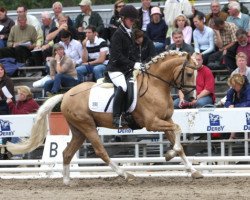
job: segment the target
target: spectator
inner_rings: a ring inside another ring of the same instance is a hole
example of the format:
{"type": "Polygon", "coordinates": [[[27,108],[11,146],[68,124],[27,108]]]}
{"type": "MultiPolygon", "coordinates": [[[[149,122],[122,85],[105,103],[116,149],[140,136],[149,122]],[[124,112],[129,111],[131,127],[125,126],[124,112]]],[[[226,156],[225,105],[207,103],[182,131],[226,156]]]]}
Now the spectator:
{"type": "Polygon", "coordinates": [[[195,58],[198,64],[198,68],[196,80],[196,97],[194,98],[186,96],[185,98],[185,96],[181,90],[179,90],[179,98],[175,99],[174,102],[174,108],[178,109],[179,108],[185,108],[190,107],[199,108],[213,104],[214,104],[215,100],[215,89],[214,91],[215,83],[214,78],[212,73],[210,69],[206,66],[201,63],[203,63],[202,54],[196,52],[195,57],[195,58]]]}
{"type": "MultiPolygon", "coordinates": [[[[62,15],[63,6],[61,2],[55,2],[54,4],[53,2],[52,9],[54,13],[54,16],[52,18],[52,27],[59,27],[59,17],[61,13],[62,15]]],[[[68,15],[67,24],[69,27],[73,27],[73,22],[69,16],[68,15]]]]}
{"type": "Polygon", "coordinates": [[[221,8],[220,3],[218,0],[212,0],[211,5],[210,3],[211,14],[210,12],[207,16],[206,14],[206,25],[212,28],[213,28],[214,24],[214,20],[215,18],[219,18],[223,21],[227,21],[226,20],[228,16],[228,13],[226,12],[220,11],[221,8]]]}
{"type": "Polygon", "coordinates": [[[105,40],[96,36],[98,35],[95,27],[90,25],[86,29],[86,37],[82,43],[83,47],[82,61],[83,61],[82,65],[76,68],[79,82],[80,83],[84,81],[83,78],[90,73],[94,74],[95,81],[96,80],[103,77],[103,74],[106,69],[106,66],[108,62],[109,54],[109,49],[105,40]]]}
{"type": "Polygon", "coordinates": [[[59,43],[61,38],[60,33],[63,30],[67,30],[71,32],[73,40],[74,39],[78,39],[77,34],[77,33],[74,27],[68,25],[68,16],[64,14],[59,14],[58,19],[59,26],[58,27],[54,27],[51,29],[50,29],[49,33],[46,37],[46,40],[49,41],[53,40],[54,44],[59,43]]]}
{"type": "Polygon", "coordinates": [[[217,51],[209,56],[207,66],[211,69],[218,69],[226,67],[223,64],[223,58],[225,54],[226,56],[227,49],[234,45],[237,40],[236,37],[236,33],[237,29],[238,29],[236,25],[232,23],[223,21],[221,18],[215,18],[214,20],[214,24],[213,28],[215,35],[215,43],[217,47],[218,51],[217,51]]]}
{"type": "Polygon", "coordinates": [[[53,49],[54,53],[54,57],[50,61],[50,72],[51,80],[46,81],[44,87],[45,92],[46,96],[51,96],[52,94],[56,94],[61,88],[62,87],[72,87],[76,85],[77,85],[78,81],[77,80],[77,75],[74,62],[69,57],[65,55],[64,48],[61,44],[55,44],[53,49]]]}
{"type": "Polygon", "coordinates": [[[240,4],[236,1],[231,1],[228,6],[229,10],[228,9],[229,15],[226,21],[234,23],[239,29],[241,28],[247,31],[249,31],[249,16],[240,12],[240,4]]]}
{"type": "Polygon", "coordinates": [[[146,36],[145,36],[143,31],[139,29],[135,29],[137,30],[134,30],[135,43],[136,43],[137,51],[139,55],[138,56],[138,61],[144,63],[145,63],[151,60],[156,54],[155,47],[152,41],[146,36]]]}
{"type": "MultiPolygon", "coordinates": [[[[230,88],[227,92],[227,95],[225,105],[226,108],[245,107],[250,107],[250,85],[247,78],[244,76],[240,74],[235,74],[231,76],[228,81],[228,86],[229,84],[230,88]]],[[[235,139],[236,137],[236,133],[231,133],[229,140],[230,139],[235,139]]]]}
{"type": "MultiPolygon", "coordinates": [[[[248,58],[246,54],[242,52],[239,52],[236,56],[236,61],[237,67],[231,74],[231,76],[235,74],[240,74],[246,76],[248,80],[249,83],[250,81],[250,67],[248,67],[247,62],[248,58]]],[[[221,99],[221,100],[216,103],[216,106],[219,107],[220,107],[224,105],[226,100],[226,95],[225,97],[221,99]]]]}
{"type": "Polygon", "coordinates": [[[44,42],[41,48],[41,49],[43,52],[43,62],[45,62],[46,58],[52,56],[52,52],[53,46],[54,45],[53,41],[50,41],[46,40],[47,35],[48,35],[50,30],[52,27],[52,18],[50,13],[46,11],[45,11],[41,13],[42,26],[43,38],[44,42]]]}
{"type": "Polygon", "coordinates": [[[185,43],[183,35],[183,31],[179,29],[175,29],[172,33],[172,35],[173,43],[167,47],[167,50],[169,50],[184,51],[190,54],[191,56],[194,52],[194,49],[192,45],[185,43]]]}
{"type": "Polygon", "coordinates": [[[200,11],[197,10],[193,4],[192,7],[192,14],[193,12],[192,16],[188,17],[188,20],[189,18],[191,25],[193,31],[196,27],[194,24],[193,20],[194,16],[198,15],[203,17],[204,18],[205,18],[205,14],[200,11]]]}
{"type": "MultiPolygon", "coordinates": [[[[192,33],[193,31],[191,25],[190,27],[190,23],[188,19],[185,15],[181,14],[179,15],[178,15],[174,21],[174,29],[177,29],[182,30],[183,34],[183,38],[185,42],[185,43],[190,44],[191,44],[192,37],[192,33]]],[[[172,36],[171,38],[171,45],[174,42],[172,36]]]]}
{"type": "Polygon", "coordinates": [[[114,84],[117,88],[115,92],[113,103],[113,126],[118,127],[126,125],[126,122],[121,115],[124,111],[124,101],[125,93],[127,90],[127,86],[126,82],[125,77],[131,75],[133,68],[140,69],[141,63],[136,63],[137,57],[136,48],[134,38],[131,34],[132,29],[133,24],[134,26],[135,21],[138,17],[138,12],[134,6],[130,5],[126,5],[120,12],[122,23],[114,34],[112,38],[110,49],[110,57],[109,62],[107,66],[107,70],[110,78],[114,84]]]}
{"type": "Polygon", "coordinates": [[[18,97],[16,104],[11,98],[7,98],[6,103],[7,101],[8,107],[9,109],[11,114],[25,114],[34,113],[38,110],[39,106],[35,100],[33,99],[33,95],[29,87],[27,86],[18,86],[17,91],[17,99],[18,97]]]}
{"type": "Polygon", "coordinates": [[[139,15],[137,23],[135,24],[136,28],[137,28],[145,32],[146,32],[147,28],[147,26],[150,22],[151,10],[152,8],[151,4],[151,0],[141,0],[141,4],[142,4],[138,11],[139,15]]]}
{"type": "Polygon", "coordinates": [[[41,27],[41,25],[38,19],[33,15],[27,14],[28,11],[26,6],[22,5],[17,8],[17,14],[20,15],[20,14],[22,15],[26,15],[27,20],[27,24],[30,25],[34,26],[37,33],[37,37],[36,44],[37,47],[41,47],[44,41],[43,40],[42,32],[41,27]]]}
{"type": "Polygon", "coordinates": [[[15,23],[12,19],[7,16],[7,10],[5,8],[1,7],[0,8],[0,48],[6,47],[7,43],[7,41],[10,31],[13,25],[14,27],[15,23]]]}
{"type": "Polygon", "coordinates": [[[92,11],[91,4],[92,6],[92,4],[91,0],[82,0],[79,5],[82,13],[78,15],[76,19],[75,20],[75,28],[76,28],[78,32],[78,36],[81,41],[85,39],[85,30],[89,25],[97,27],[96,28],[96,30],[100,37],[102,37],[102,35],[104,28],[103,20],[102,19],[98,12],[92,11]]]}
{"type": "MultiPolygon", "coordinates": [[[[168,30],[167,37],[170,37],[173,29],[174,23],[174,21],[178,15],[182,14],[186,16],[187,18],[192,17],[193,13],[192,12],[192,8],[191,3],[187,0],[166,0],[164,8],[164,13],[165,21],[168,26],[168,30]]],[[[170,40],[169,41],[170,43],[170,40]]]]}
{"type": "Polygon", "coordinates": [[[149,39],[153,41],[157,55],[158,54],[162,52],[165,51],[166,41],[166,35],[168,28],[168,27],[165,22],[161,17],[160,7],[153,7],[151,11],[151,22],[147,25],[147,29],[146,32],[149,39]]]}
{"type": "MultiPolygon", "coordinates": [[[[248,15],[249,13],[249,12],[248,8],[243,5],[243,3],[239,3],[240,5],[240,12],[248,15]]],[[[230,2],[234,1],[239,2],[238,0],[228,0],[229,3],[227,4],[225,4],[221,11],[226,12],[224,13],[228,13],[229,8],[228,7],[228,6],[230,2]]]]}
{"type": "MultiPolygon", "coordinates": [[[[6,103],[7,98],[3,92],[2,89],[4,87],[6,87],[8,91],[9,91],[12,96],[12,101],[15,102],[14,84],[13,83],[11,79],[7,75],[4,67],[0,62],[0,115],[6,115],[10,114],[10,111],[8,107],[7,102],[6,103]]],[[[8,157],[6,151],[5,149],[5,151],[2,155],[2,152],[0,152],[0,159],[8,159],[8,157]]],[[[2,144],[5,145],[7,141],[10,141],[11,139],[12,138],[5,137],[3,138],[2,139],[2,144]]]]}
{"type": "Polygon", "coordinates": [[[71,32],[68,31],[63,29],[61,32],[60,37],[61,35],[61,41],[58,43],[61,44],[64,48],[65,54],[71,58],[77,66],[82,64],[82,54],[83,50],[82,46],[80,42],[72,38],[71,32]]]}
{"type": "Polygon", "coordinates": [[[27,24],[27,19],[25,14],[19,14],[18,17],[17,22],[18,20],[18,25],[14,25],[11,30],[8,39],[7,43],[7,47],[3,48],[0,49],[0,58],[6,58],[11,57],[16,59],[17,61],[21,63],[25,63],[27,59],[31,56],[31,50],[33,50],[36,45],[37,36],[37,32],[33,26],[27,24]]]}
{"type": "MultiPolygon", "coordinates": [[[[63,29],[60,33],[61,39],[61,41],[59,42],[64,48],[65,55],[72,59],[75,65],[81,65],[82,63],[82,46],[80,42],[76,40],[71,38],[71,33],[68,31],[63,29]]],[[[34,88],[40,88],[44,87],[45,82],[52,79],[50,75],[47,75],[41,79],[34,82],[33,85],[34,88]]],[[[48,73],[49,74],[49,69],[50,61],[51,57],[47,57],[46,60],[48,61],[46,64],[47,69],[46,70],[48,73]]]]}
{"type": "Polygon", "coordinates": [[[209,55],[210,55],[214,52],[215,48],[214,39],[214,31],[209,27],[205,25],[205,20],[204,16],[196,15],[193,19],[196,28],[193,32],[193,35],[195,52],[200,53],[202,53],[203,57],[203,61],[206,66],[208,59],[209,55]]]}
{"type": "MultiPolygon", "coordinates": [[[[237,41],[233,46],[228,49],[226,54],[224,58],[225,62],[225,64],[230,71],[232,71],[237,68],[236,62],[235,58],[237,53],[239,52],[243,52],[247,55],[250,55],[250,37],[248,37],[248,33],[244,30],[243,29],[239,29],[238,31],[237,29],[236,35],[237,41]]],[[[250,56],[249,56],[247,61],[247,65],[250,66],[250,56]]]]}
{"type": "Polygon", "coordinates": [[[121,23],[120,17],[120,13],[121,9],[125,6],[125,2],[122,0],[117,0],[114,5],[114,13],[110,20],[109,27],[109,33],[110,31],[109,38],[107,39],[111,40],[111,38],[114,33],[120,25],[121,23]]]}
{"type": "Polygon", "coordinates": [[[249,67],[250,65],[247,64],[248,57],[245,53],[241,52],[239,52],[238,54],[237,52],[236,59],[237,68],[231,73],[231,77],[234,74],[238,73],[247,77],[249,83],[250,81],[250,67],[249,67]]]}

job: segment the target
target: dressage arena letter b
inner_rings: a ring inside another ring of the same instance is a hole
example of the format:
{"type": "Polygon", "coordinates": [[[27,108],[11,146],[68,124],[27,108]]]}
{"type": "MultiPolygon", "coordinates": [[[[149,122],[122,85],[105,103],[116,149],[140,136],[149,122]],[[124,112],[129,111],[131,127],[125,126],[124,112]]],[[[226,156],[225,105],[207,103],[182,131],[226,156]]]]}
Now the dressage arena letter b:
{"type": "Polygon", "coordinates": [[[56,142],[51,142],[50,147],[50,157],[56,157],[58,152],[57,153],[58,145],[56,142]]]}

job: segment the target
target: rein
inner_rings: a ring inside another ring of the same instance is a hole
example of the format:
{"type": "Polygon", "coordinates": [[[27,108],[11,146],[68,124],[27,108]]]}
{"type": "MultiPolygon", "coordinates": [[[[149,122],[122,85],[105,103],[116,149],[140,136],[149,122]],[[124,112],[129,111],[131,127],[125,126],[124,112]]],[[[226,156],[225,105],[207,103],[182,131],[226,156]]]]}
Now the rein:
{"type": "MultiPolygon", "coordinates": [[[[189,62],[188,61],[187,59],[186,59],[182,66],[182,68],[179,72],[178,76],[176,78],[173,82],[173,83],[169,81],[165,80],[162,78],[151,73],[145,68],[141,70],[142,72],[143,77],[142,79],[142,83],[139,89],[139,91],[140,91],[143,84],[144,76],[144,74],[147,74],[149,78],[149,76],[151,76],[167,84],[168,85],[177,89],[180,90],[184,88],[193,88],[187,92],[185,92],[185,96],[186,95],[192,92],[195,88],[195,86],[189,85],[185,85],[184,82],[184,72],[186,67],[192,68],[188,66],[187,66],[189,62]],[[181,77],[180,85],[176,84],[176,81],[180,78],[178,77],[181,77]]],[[[146,90],[139,96],[142,97],[147,92],[148,88],[148,83],[146,90]]]]}

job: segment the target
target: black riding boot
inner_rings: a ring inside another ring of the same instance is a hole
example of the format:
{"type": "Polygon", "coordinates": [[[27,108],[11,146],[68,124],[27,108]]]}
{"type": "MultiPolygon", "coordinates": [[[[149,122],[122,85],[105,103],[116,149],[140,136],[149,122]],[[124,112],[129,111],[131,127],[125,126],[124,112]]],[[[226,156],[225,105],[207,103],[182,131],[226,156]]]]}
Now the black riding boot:
{"type": "Polygon", "coordinates": [[[113,104],[113,125],[117,128],[127,125],[127,123],[122,117],[122,112],[123,112],[125,108],[124,109],[125,92],[121,89],[123,88],[119,86],[116,90],[115,92],[113,104]]]}

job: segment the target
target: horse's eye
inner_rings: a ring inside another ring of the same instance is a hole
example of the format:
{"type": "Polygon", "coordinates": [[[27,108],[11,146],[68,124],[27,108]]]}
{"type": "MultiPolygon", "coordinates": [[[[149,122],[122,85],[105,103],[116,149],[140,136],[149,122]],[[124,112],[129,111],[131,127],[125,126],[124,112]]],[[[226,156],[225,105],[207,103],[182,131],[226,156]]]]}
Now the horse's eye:
{"type": "Polygon", "coordinates": [[[192,77],[193,75],[193,73],[187,73],[188,78],[189,77],[192,77]]]}

